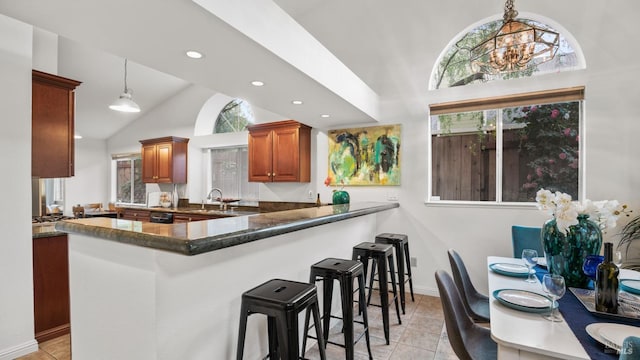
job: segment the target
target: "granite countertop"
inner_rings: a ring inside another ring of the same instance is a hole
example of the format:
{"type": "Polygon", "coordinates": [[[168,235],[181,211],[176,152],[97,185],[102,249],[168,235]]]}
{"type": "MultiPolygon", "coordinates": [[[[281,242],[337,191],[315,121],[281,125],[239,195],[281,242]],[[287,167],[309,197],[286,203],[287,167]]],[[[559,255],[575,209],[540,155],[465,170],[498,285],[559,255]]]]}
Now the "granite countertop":
{"type": "Polygon", "coordinates": [[[32,224],[32,238],[38,238],[58,236],[66,235],[67,233],[63,231],[60,231],[55,228],[55,222],[50,222],[46,223],[36,223],[32,224]]]}
{"type": "Polygon", "coordinates": [[[55,226],[55,230],[75,234],[80,234],[125,243],[189,255],[195,255],[308,228],[400,207],[398,203],[363,202],[341,205],[334,205],[230,217],[185,223],[163,224],[107,218],[90,218],[58,221],[55,226]]]}
{"type": "Polygon", "coordinates": [[[154,207],[138,206],[128,205],[126,206],[118,206],[118,208],[127,209],[146,210],[156,212],[164,212],[180,214],[193,214],[210,215],[225,216],[229,217],[238,216],[251,215],[260,213],[260,211],[257,207],[255,210],[248,210],[244,208],[238,209],[235,207],[228,207],[228,210],[219,210],[216,204],[215,208],[209,207],[205,209],[190,207],[182,207],[176,208],[170,207],[166,208],[162,207],[154,207]]]}

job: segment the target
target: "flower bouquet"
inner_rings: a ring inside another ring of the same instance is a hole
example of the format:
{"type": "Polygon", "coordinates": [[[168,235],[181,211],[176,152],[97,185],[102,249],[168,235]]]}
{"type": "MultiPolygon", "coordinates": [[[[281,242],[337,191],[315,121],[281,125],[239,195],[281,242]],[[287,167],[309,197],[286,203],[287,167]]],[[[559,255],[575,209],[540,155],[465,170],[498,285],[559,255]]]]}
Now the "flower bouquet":
{"type": "Polygon", "coordinates": [[[627,205],[620,204],[617,200],[592,201],[588,200],[581,201],[573,201],[570,195],[560,192],[553,193],[549,190],[541,189],[536,194],[537,208],[550,214],[553,217],[542,226],[541,237],[549,271],[555,274],[559,274],[565,277],[568,287],[586,287],[590,279],[583,274],[582,267],[584,261],[588,255],[599,255],[602,242],[602,232],[615,227],[620,216],[629,212],[627,205]]]}

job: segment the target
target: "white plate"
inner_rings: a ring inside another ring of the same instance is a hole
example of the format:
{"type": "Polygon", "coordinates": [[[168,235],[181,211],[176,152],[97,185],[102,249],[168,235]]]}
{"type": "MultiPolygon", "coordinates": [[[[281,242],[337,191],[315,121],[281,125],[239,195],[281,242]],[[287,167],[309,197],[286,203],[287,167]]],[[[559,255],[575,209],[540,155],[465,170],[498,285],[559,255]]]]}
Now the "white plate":
{"type": "Polygon", "coordinates": [[[498,263],[494,263],[496,264],[492,264],[494,269],[495,269],[506,272],[517,274],[527,274],[529,269],[525,266],[520,264],[498,263]]]}
{"type": "Polygon", "coordinates": [[[624,279],[620,280],[620,285],[621,289],[635,294],[640,294],[640,280],[630,279],[624,279]]]}
{"type": "Polygon", "coordinates": [[[637,327],[628,325],[607,323],[602,325],[598,330],[599,335],[604,339],[610,343],[616,345],[616,349],[620,349],[625,338],[629,336],[633,336],[640,337],[640,327],[637,327]]]}
{"type": "Polygon", "coordinates": [[[593,323],[586,326],[585,329],[589,336],[590,336],[595,340],[600,343],[609,347],[614,347],[614,344],[609,343],[609,342],[602,337],[599,332],[602,326],[607,325],[607,323],[593,323]]]}
{"type": "Polygon", "coordinates": [[[543,310],[550,309],[551,303],[550,299],[543,295],[524,290],[510,289],[503,289],[495,292],[495,297],[502,302],[506,302],[519,307],[530,309],[543,310]]]}

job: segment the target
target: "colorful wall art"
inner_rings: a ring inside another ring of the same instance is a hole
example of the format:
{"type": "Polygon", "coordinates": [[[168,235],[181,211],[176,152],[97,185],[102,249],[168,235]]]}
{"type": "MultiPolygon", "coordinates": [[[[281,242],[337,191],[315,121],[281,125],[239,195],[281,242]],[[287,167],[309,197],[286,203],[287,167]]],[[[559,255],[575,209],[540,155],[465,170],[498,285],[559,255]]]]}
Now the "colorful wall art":
{"type": "Polygon", "coordinates": [[[397,124],[371,127],[333,130],[328,131],[329,143],[329,166],[326,184],[333,185],[400,185],[400,150],[401,126],[397,124]]]}

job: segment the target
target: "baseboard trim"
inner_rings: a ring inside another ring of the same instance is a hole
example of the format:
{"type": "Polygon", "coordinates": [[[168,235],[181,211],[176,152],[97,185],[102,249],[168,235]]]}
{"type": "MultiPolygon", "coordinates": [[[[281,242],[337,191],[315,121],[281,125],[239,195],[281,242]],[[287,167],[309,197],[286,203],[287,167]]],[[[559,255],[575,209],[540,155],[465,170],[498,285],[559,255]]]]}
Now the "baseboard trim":
{"type": "Polygon", "coordinates": [[[33,339],[27,342],[8,348],[4,349],[0,349],[0,360],[12,360],[30,353],[38,351],[38,345],[37,340],[33,339]]]}
{"type": "MultiPolygon", "coordinates": [[[[414,293],[417,294],[431,296],[435,297],[439,297],[439,293],[437,289],[433,288],[414,286],[414,293]]],[[[408,286],[405,286],[405,291],[408,292],[409,290],[408,286]]]]}
{"type": "Polygon", "coordinates": [[[59,337],[63,335],[70,334],[70,324],[66,324],[62,325],[49,329],[36,333],[35,337],[38,343],[40,343],[52,339],[59,337]]]}

